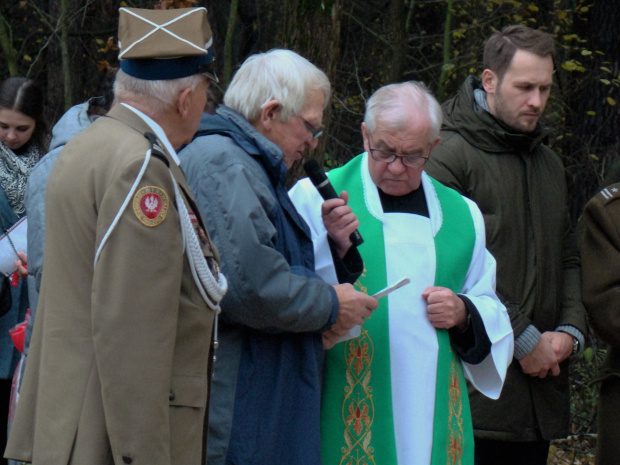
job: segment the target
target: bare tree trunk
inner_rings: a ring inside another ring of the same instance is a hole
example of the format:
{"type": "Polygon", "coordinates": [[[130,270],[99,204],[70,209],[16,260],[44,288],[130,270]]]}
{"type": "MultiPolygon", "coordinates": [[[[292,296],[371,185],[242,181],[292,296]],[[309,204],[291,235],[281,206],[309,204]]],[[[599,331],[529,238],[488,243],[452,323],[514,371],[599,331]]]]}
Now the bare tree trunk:
{"type": "MultiPolygon", "coordinates": [[[[283,42],[287,47],[297,51],[325,72],[334,87],[339,63],[341,26],[342,0],[334,0],[329,10],[325,10],[318,5],[300,8],[300,2],[296,0],[286,0],[284,13],[283,42]]],[[[330,140],[332,114],[331,109],[331,102],[327,102],[323,117],[324,136],[320,138],[317,148],[310,153],[309,157],[316,159],[322,165],[326,159],[326,148],[330,140]]],[[[300,177],[305,176],[300,163],[296,163],[289,171],[288,176],[289,185],[300,177]]]]}
{"type": "Polygon", "coordinates": [[[405,30],[408,35],[410,33],[409,32],[411,28],[411,22],[414,8],[415,4],[415,0],[410,0],[409,7],[405,24],[405,30]]]}
{"type": "Polygon", "coordinates": [[[15,76],[18,74],[17,57],[15,50],[14,50],[10,35],[10,25],[1,12],[0,14],[0,46],[4,51],[4,55],[7,63],[7,67],[9,72],[9,76],[15,76]]]}
{"type": "Polygon", "coordinates": [[[444,27],[443,46],[443,57],[442,68],[439,80],[438,91],[438,99],[441,103],[445,98],[446,91],[445,86],[449,68],[450,70],[451,46],[451,22],[452,16],[453,0],[448,0],[447,5],[446,18],[444,27]]]}
{"type": "Polygon", "coordinates": [[[48,117],[50,122],[58,119],[64,112],[65,101],[64,100],[65,85],[63,64],[62,59],[62,52],[59,38],[62,34],[60,21],[62,13],[62,6],[61,2],[49,2],[45,16],[49,19],[49,27],[51,32],[46,41],[46,47],[45,52],[33,60],[39,63],[45,63],[44,69],[46,75],[42,82],[46,82],[46,106],[48,110],[48,117]]]}
{"type": "Polygon", "coordinates": [[[398,82],[402,80],[405,67],[406,57],[407,36],[406,31],[406,23],[407,17],[404,6],[404,0],[391,0],[390,9],[391,22],[393,26],[392,32],[393,38],[393,50],[391,68],[388,77],[391,82],[398,82]]]}
{"type": "MultiPolygon", "coordinates": [[[[328,47],[325,58],[325,71],[334,88],[336,77],[338,65],[340,46],[341,18],[341,11],[342,9],[341,0],[335,0],[331,12],[331,30],[327,41],[328,47]]],[[[327,141],[327,137],[322,137],[315,152],[320,165],[324,165],[324,155],[326,151],[327,141]]],[[[324,114],[323,123],[325,128],[330,127],[332,116],[331,105],[328,104],[324,114]]]]}
{"type": "Polygon", "coordinates": [[[222,81],[221,85],[223,89],[227,88],[232,76],[232,46],[234,38],[235,25],[237,20],[238,0],[231,0],[229,16],[226,37],[224,45],[223,83],[222,81]]]}
{"type": "Polygon", "coordinates": [[[62,68],[64,87],[64,109],[67,110],[72,106],[72,81],[69,50],[68,26],[69,4],[69,0],[61,0],[61,35],[60,42],[61,52],[62,68]]]}
{"type": "Polygon", "coordinates": [[[339,56],[340,46],[341,22],[342,7],[341,0],[335,0],[332,7],[331,16],[332,27],[329,42],[332,46],[328,51],[328,64],[326,67],[326,72],[330,82],[334,83],[336,78],[336,73],[339,56]]]}

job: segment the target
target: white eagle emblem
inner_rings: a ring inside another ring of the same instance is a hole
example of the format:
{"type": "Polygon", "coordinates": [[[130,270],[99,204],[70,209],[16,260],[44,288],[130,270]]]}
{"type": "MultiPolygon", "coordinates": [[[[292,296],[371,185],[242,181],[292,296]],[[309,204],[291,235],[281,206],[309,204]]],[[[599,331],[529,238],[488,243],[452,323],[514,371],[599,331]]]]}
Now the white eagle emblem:
{"type": "Polygon", "coordinates": [[[152,212],[152,213],[156,212],[159,206],[159,200],[157,196],[153,195],[147,195],[145,199],[145,205],[147,209],[148,212],[152,212]]]}

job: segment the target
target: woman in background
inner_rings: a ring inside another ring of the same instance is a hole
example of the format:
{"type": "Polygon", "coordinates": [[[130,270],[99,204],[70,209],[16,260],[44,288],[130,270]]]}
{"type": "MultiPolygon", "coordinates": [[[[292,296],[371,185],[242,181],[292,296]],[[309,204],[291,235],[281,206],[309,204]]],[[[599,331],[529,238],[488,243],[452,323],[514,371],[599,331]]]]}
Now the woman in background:
{"type": "MultiPolygon", "coordinates": [[[[0,233],[1,235],[26,214],[24,203],[24,197],[27,180],[31,170],[48,149],[49,133],[43,114],[43,95],[41,90],[32,80],[22,77],[11,77],[0,83],[0,233]]],[[[25,319],[26,311],[29,305],[26,280],[19,279],[15,287],[3,275],[0,297],[0,339],[0,450],[4,452],[7,436],[7,422],[12,378],[19,357],[8,331],[25,319]]],[[[0,464],[8,462],[2,460],[0,464]]]]}

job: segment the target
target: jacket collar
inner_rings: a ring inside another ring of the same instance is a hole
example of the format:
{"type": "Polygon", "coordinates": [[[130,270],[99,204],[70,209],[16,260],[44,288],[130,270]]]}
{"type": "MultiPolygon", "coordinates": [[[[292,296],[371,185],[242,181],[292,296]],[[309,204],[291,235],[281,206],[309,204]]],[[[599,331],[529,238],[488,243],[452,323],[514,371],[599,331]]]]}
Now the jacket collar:
{"type": "MultiPolygon", "coordinates": [[[[185,177],[181,169],[178,157],[162,128],[148,116],[129,105],[121,103],[116,105],[106,115],[123,123],[142,134],[149,132],[153,133],[157,136],[159,148],[166,158],[170,170],[187,197],[193,199],[185,177]]],[[[148,138],[144,137],[145,142],[149,143],[148,138]]]]}
{"type": "Polygon", "coordinates": [[[307,238],[311,237],[310,231],[304,219],[300,216],[289,197],[285,185],[287,169],[283,162],[283,153],[279,147],[261,134],[240,114],[228,107],[220,104],[215,115],[204,115],[198,132],[195,137],[205,136],[211,134],[221,134],[229,137],[262,167],[268,177],[276,197],[280,206],[303,232],[307,238]]]}
{"type": "Polygon", "coordinates": [[[241,115],[232,109],[223,105],[219,105],[216,115],[204,115],[197,136],[203,135],[211,132],[227,134],[247,153],[254,158],[262,165],[271,181],[274,185],[285,182],[287,169],[283,162],[283,153],[279,147],[261,134],[241,115]]]}

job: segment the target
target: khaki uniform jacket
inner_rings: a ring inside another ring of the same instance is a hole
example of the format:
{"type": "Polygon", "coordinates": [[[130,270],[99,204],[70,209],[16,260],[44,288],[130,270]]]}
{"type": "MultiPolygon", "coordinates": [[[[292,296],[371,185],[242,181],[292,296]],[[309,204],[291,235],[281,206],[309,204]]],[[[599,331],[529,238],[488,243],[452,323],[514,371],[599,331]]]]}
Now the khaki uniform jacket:
{"type": "MultiPolygon", "coordinates": [[[[51,173],[46,200],[45,270],[29,357],[6,457],[40,464],[72,464],[197,465],[201,463],[203,426],[209,383],[209,356],[214,315],[204,302],[192,277],[184,250],[171,173],[177,181],[189,211],[197,213],[184,176],[168,152],[164,154],[171,170],[164,161],[152,156],[140,183],[93,267],[96,251],[140,172],[151,143],[142,135],[153,130],[132,111],[118,104],[105,118],[100,118],[66,145],[51,173]],[[142,188],[155,187],[163,208],[147,227],[140,201],[142,188]]],[[[204,255],[217,254],[207,237],[204,255]]]]}
{"type": "Polygon", "coordinates": [[[601,382],[598,415],[597,464],[607,464],[616,463],[620,454],[620,386],[620,184],[613,184],[604,189],[588,202],[584,211],[583,220],[585,228],[581,251],[583,298],[594,330],[609,346],[606,359],[600,377],[601,382]]]}

